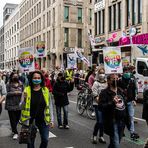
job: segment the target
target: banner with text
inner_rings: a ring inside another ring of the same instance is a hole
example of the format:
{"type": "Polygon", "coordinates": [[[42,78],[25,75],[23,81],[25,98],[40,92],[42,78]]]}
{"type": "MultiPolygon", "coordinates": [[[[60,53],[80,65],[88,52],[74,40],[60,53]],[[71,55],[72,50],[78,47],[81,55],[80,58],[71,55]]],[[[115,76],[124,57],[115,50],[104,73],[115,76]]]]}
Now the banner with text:
{"type": "Polygon", "coordinates": [[[117,73],[123,73],[123,70],[121,56],[121,52],[120,48],[116,47],[107,47],[103,48],[103,50],[104,64],[105,72],[106,74],[117,73]]]}
{"type": "Polygon", "coordinates": [[[34,57],[34,48],[33,47],[29,47],[27,48],[20,48],[18,51],[19,65],[19,70],[22,72],[30,72],[35,70],[34,57]]]}

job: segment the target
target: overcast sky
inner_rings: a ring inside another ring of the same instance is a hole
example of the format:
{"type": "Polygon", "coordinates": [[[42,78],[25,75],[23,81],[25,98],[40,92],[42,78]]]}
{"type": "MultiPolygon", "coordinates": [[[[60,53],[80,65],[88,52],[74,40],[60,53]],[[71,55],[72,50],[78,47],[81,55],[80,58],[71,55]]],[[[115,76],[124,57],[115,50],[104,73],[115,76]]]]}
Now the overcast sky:
{"type": "Polygon", "coordinates": [[[4,7],[6,3],[11,3],[18,4],[23,0],[0,0],[0,28],[2,26],[3,22],[3,7],[4,7]]]}

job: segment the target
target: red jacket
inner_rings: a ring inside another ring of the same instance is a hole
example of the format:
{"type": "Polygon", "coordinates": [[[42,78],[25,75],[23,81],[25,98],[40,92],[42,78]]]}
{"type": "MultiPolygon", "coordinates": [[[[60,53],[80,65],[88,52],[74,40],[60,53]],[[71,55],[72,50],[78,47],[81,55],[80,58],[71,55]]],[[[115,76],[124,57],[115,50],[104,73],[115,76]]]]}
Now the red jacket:
{"type": "Polygon", "coordinates": [[[45,84],[46,88],[47,87],[50,92],[54,91],[53,90],[52,86],[50,82],[49,78],[46,78],[45,76],[45,82],[44,80],[45,84]]]}

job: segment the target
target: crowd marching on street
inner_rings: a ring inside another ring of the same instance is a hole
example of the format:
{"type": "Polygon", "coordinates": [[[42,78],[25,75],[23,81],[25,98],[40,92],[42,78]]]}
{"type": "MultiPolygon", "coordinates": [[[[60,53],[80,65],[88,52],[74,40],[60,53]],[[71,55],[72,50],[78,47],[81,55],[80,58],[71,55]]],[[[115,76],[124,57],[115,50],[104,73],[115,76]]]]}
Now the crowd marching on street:
{"type": "MultiPolygon", "coordinates": [[[[61,70],[58,66],[54,71],[48,71],[44,69],[35,71],[28,73],[20,73],[17,69],[10,72],[4,71],[0,71],[0,115],[2,111],[2,102],[6,101],[5,102],[5,108],[8,112],[12,133],[12,138],[15,140],[23,138],[24,135],[19,134],[18,125],[19,123],[23,128],[27,127],[31,127],[31,135],[30,142],[27,143],[27,148],[34,148],[34,144],[37,130],[38,130],[41,137],[41,141],[40,148],[47,148],[48,144],[49,130],[51,128],[55,128],[55,119],[57,119],[57,128],[62,129],[69,129],[70,127],[68,120],[68,112],[69,98],[68,93],[72,92],[75,86],[77,88],[83,83],[89,86],[92,91],[93,97],[93,104],[96,121],[94,127],[92,127],[93,132],[89,139],[92,144],[96,144],[99,142],[106,145],[106,139],[104,138],[104,134],[108,135],[110,140],[109,145],[104,147],[113,148],[118,148],[122,145],[121,141],[124,136],[124,129],[127,129],[129,131],[131,140],[135,140],[139,139],[141,133],[137,133],[134,124],[134,106],[136,106],[137,96],[137,91],[136,80],[134,76],[134,67],[129,66],[123,68],[123,74],[106,74],[103,65],[98,66],[94,65],[91,67],[89,67],[87,71],[75,69],[70,68],[65,70],[61,70]],[[56,112],[56,117],[54,117],[54,107],[56,112]]],[[[143,95],[143,111],[141,115],[148,125],[148,84],[145,84],[143,95]]],[[[148,141],[147,139],[144,148],[148,148],[148,141]]]]}

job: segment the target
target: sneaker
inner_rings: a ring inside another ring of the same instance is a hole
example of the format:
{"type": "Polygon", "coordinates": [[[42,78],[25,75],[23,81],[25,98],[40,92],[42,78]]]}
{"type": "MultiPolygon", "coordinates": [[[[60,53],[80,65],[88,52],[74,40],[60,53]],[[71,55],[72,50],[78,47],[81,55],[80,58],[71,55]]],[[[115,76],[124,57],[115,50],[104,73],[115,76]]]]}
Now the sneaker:
{"type": "Polygon", "coordinates": [[[69,125],[65,125],[64,127],[65,129],[69,129],[69,125]]]}
{"type": "Polygon", "coordinates": [[[14,140],[17,140],[18,138],[18,134],[14,134],[13,137],[14,140]]]}
{"type": "Polygon", "coordinates": [[[63,129],[63,125],[59,125],[58,127],[59,129],[63,129]]]}
{"type": "Polygon", "coordinates": [[[103,137],[99,137],[99,142],[105,144],[106,144],[106,142],[104,138],[103,137]]]}
{"type": "Polygon", "coordinates": [[[140,136],[136,133],[132,133],[131,136],[132,141],[133,140],[137,140],[139,137],[140,136]]]}
{"type": "Polygon", "coordinates": [[[93,136],[92,138],[92,142],[93,144],[97,144],[97,136],[93,136]]]}

